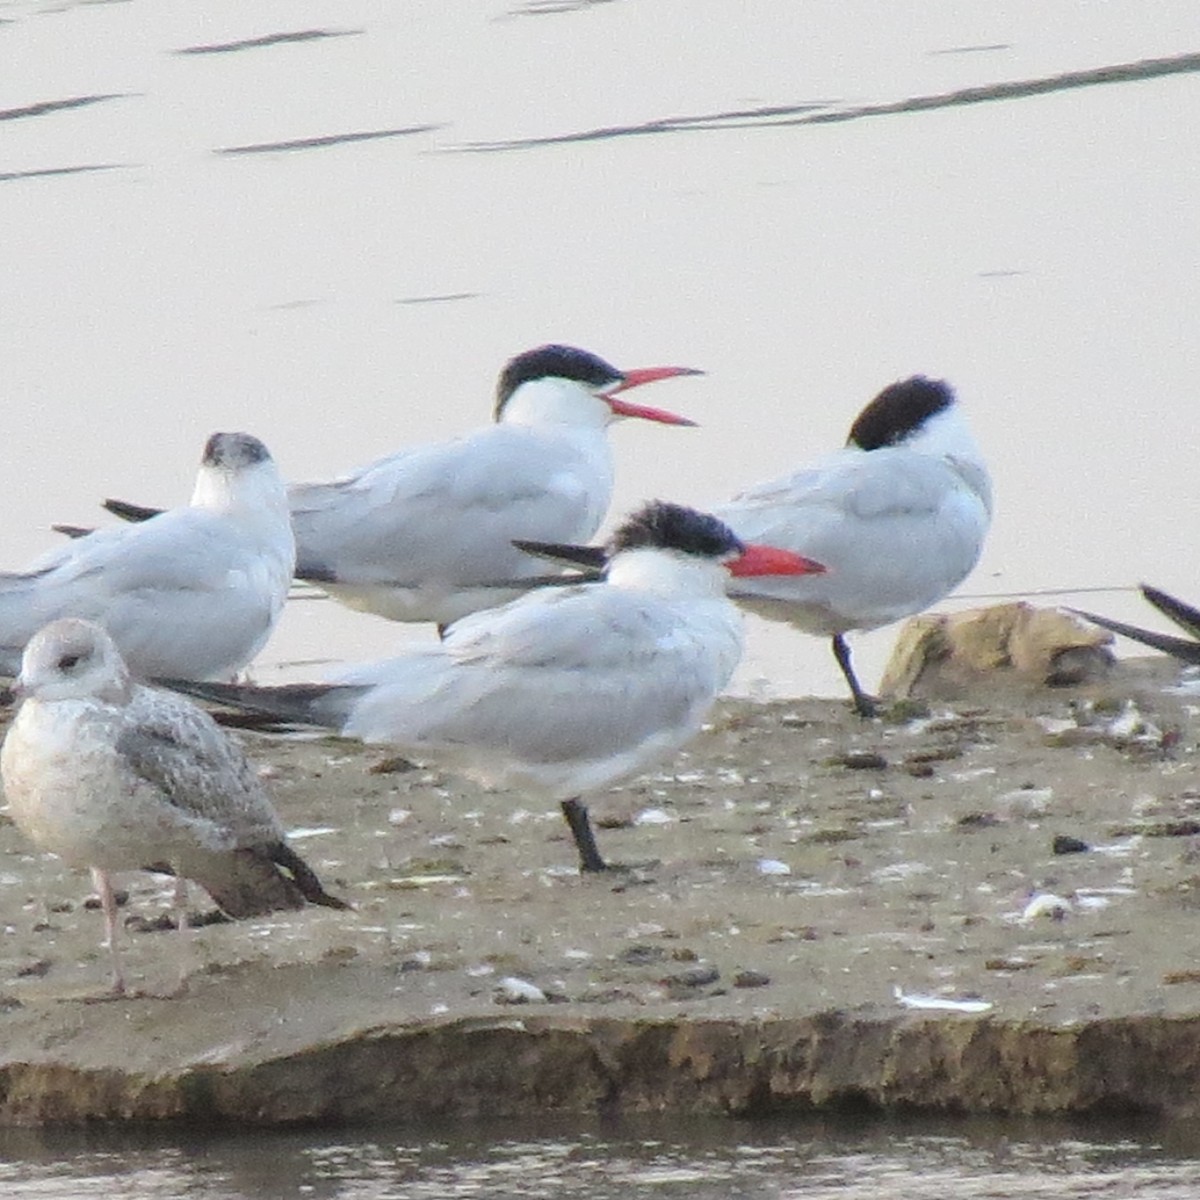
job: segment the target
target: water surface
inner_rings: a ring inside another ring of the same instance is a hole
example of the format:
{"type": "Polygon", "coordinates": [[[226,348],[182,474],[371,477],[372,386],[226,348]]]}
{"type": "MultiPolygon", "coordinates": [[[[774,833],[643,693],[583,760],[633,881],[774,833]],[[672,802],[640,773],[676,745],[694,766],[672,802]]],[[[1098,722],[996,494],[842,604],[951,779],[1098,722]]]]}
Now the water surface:
{"type": "Polygon", "coordinates": [[[102,1194],[152,1200],[169,1197],[201,1197],[205,1200],[275,1200],[300,1196],[323,1200],[446,1200],[451,1197],[610,1200],[631,1196],[686,1200],[859,1200],[902,1194],[910,1200],[1065,1200],[1110,1196],[1184,1200],[1194,1195],[1200,1176],[1188,1131],[1121,1130],[1111,1123],[883,1121],[845,1117],[831,1121],[631,1121],[612,1126],[542,1122],[529,1125],[336,1134],[313,1132],[161,1139],[153,1135],[9,1133],[0,1138],[0,1182],[13,1200],[47,1196],[69,1200],[102,1194]]]}
{"type": "MultiPolygon", "coordinates": [[[[8,1],[0,15],[0,215],[5,231],[6,512],[0,562],[16,566],[46,547],[52,520],[88,521],[103,494],[163,503],[184,500],[202,441],[215,428],[245,427],[265,438],[291,478],[324,478],[407,442],[445,436],[488,419],[491,381],[508,355],[549,338],[580,343],[626,365],[678,360],[708,368],[709,376],[664,387],[656,399],[696,416],[703,429],[617,428],[619,511],[655,494],[704,505],[839,444],[857,408],[892,378],[919,370],[956,383],[993,465],[999,511],[982,563],[963,590],[973,594],[1152,582],[1195,595],[1194,326],[1200,300],[1193,250],[1200,193],[1192,133],[1200,116],[1200,10],[1190,1],[992,5],[691,1],[650,3],[306,1],[243,3],[8,1]]],[[[263,661],[367,658],[426,634],[317,605],[294,605],[263,661]]],[[[841,694],[841,683],[824,645],[756,624],[738,688],[841,694]]],[[[888,630],[858,639],[866,678],[874,678],[892,641],[888,630]]],[[[1116,616],[1144,618],[1138,599],[1120,594],[1088,600],[1116,616]]]]}

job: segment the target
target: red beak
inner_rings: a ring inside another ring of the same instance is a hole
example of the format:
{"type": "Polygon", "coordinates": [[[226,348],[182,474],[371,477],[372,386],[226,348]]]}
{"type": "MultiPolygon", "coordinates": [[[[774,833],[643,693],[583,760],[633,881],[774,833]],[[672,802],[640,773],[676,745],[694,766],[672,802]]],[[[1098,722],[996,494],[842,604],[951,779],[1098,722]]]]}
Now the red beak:
{"type": "Polygon", "coordinates": [[[605,393],[614,415],[644,419],[668,424],[684,426],[695,426],[696,422],[665,410],[633,404],[616,398],[616,394],[641,385],[673,377],[704,374],[700,369],[667,366],[663,367],[639,368],[623,372],[623,379],[605,393]]]}
{"type": "Polygon", "coordinates": [[[826,567],[818,562],[779,548],[749,543],[741,557],[731,562],[727,567],[732,575],[737,577],[775,575],[797,575],[825,573],[826,567]]]}

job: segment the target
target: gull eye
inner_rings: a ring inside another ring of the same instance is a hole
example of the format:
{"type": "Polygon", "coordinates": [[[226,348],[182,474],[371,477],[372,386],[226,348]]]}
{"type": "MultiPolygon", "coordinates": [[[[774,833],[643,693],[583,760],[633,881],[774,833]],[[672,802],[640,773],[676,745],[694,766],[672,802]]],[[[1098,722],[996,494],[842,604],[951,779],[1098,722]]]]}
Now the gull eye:
{"type": "Polygon", "coordinates": [[[60,670],[68,671],[74,668],[80,662],[82,655],[73,653],[62,656],[59,660],[57,664],[60,670]]]}

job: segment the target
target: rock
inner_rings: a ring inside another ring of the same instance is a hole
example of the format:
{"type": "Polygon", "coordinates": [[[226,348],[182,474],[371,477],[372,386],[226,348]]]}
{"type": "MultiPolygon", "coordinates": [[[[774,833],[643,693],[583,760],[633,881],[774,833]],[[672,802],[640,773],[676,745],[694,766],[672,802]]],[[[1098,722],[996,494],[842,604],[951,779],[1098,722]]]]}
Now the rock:
{"type": "Polygon", "coordinates": [[[698,988],[710,985],[718,981],[720,977],[719,969],[713,967],[698,966],[678,972],[663,981],[673,987],[684,988],[698,988]]]}
{"type": "Polygon", "coordinates": [[[951,697],[980,677],[1000,672],[1012,673],[1028,683],[1051,686],[1067,686],[1102,678],[1113,666],[1112,635],[1060,609],[1038,608],[1023,601],[949,614],[923,614],[910,619],[902,627],[880,683],[880,694],[887,697],[951,697]]]}
{"type": "Polygon", "coordinates": [[[734,975],[733,984],[734,988],[758,988],[768,986],[771,982],[770,976],[762,972],[753,970],[741,970],[734,975]]]}
{"type": "Polygon", "coordinates": [[[1063,855],[1088,852],[1091,848],[1088,843],[1080,839],[1067,835],[1056,835],[1052,842],[1052,853],[1056,855],[1063,855]]]}
{"type": "Polygon", "coordinates": [[[886,770],[888,766],[887,758],[875,751],[852,750],[830,757],[824,761],[828,766],[841,766],[851,770],[886,770]]]}
{"type": "Polygon", "coordinates": [[[619,961],[627,965],[642,966],[662,962],[668,958],[668,950],[664,947],[639,943],[625,949],[617,956],[619,961]]]}
{"type": "Polygon", "coordinates": [[[372,775],[401,774],[412,772],[419,769],[414,763],[402,756],[389,756],[378,761],[367,769],[367,773],[372,775]]]}

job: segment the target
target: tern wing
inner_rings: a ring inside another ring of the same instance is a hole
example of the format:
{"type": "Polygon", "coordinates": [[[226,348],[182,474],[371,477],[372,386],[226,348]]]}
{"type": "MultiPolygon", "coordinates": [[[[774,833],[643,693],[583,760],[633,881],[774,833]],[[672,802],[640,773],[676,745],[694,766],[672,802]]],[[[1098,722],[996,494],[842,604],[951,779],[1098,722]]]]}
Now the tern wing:
{"type": "Polygon", "coordinates": [[[219,513],[181,507],[144,524],[105,529],[63,545],[41,561],[39,571],[0,576],[0,657],[6,667],[37,629],[54,618],[69,615],[96,620],[107,628],[138,674],[222,674],[239,668],[265,639],[284,599],[284,590],[275,588],[259,553],[260,546],[219,513]],[[214,627],[215,611],[222,615],[214,627]]]}
{"type": "Polygon", "coordinates": [[[870,628],[933,605],[965,578],[977,561],[991,516],[984,501],[946,461],[897,448],[868,452],[842,451],[819,466],[755,487],[713,510],[745,540],[778,546],[816,559],[828,567],[824,575],[734,580],[729,593],[738,598],[763,598],[807,605],[834,615],[815,621],[812,632],[837,632],[839,628],[870,628]]]}
{"type": "Polygon", "coordinates": [[[299,575],[319,581],[366,584],[377,583],[414,587],[431,580],[469,585],[536,574],[539,566],[511,545],[511,539],[586,540],[598,528],[608,504],[612,478],[605,463],[598,470],[586,457],[571,453],[570,443],[525,428],[497,425],[458,441],[417,448],[384,459],[356,475],[329,484],[294,485],[289,494],[298,547],[299,575]]]}

